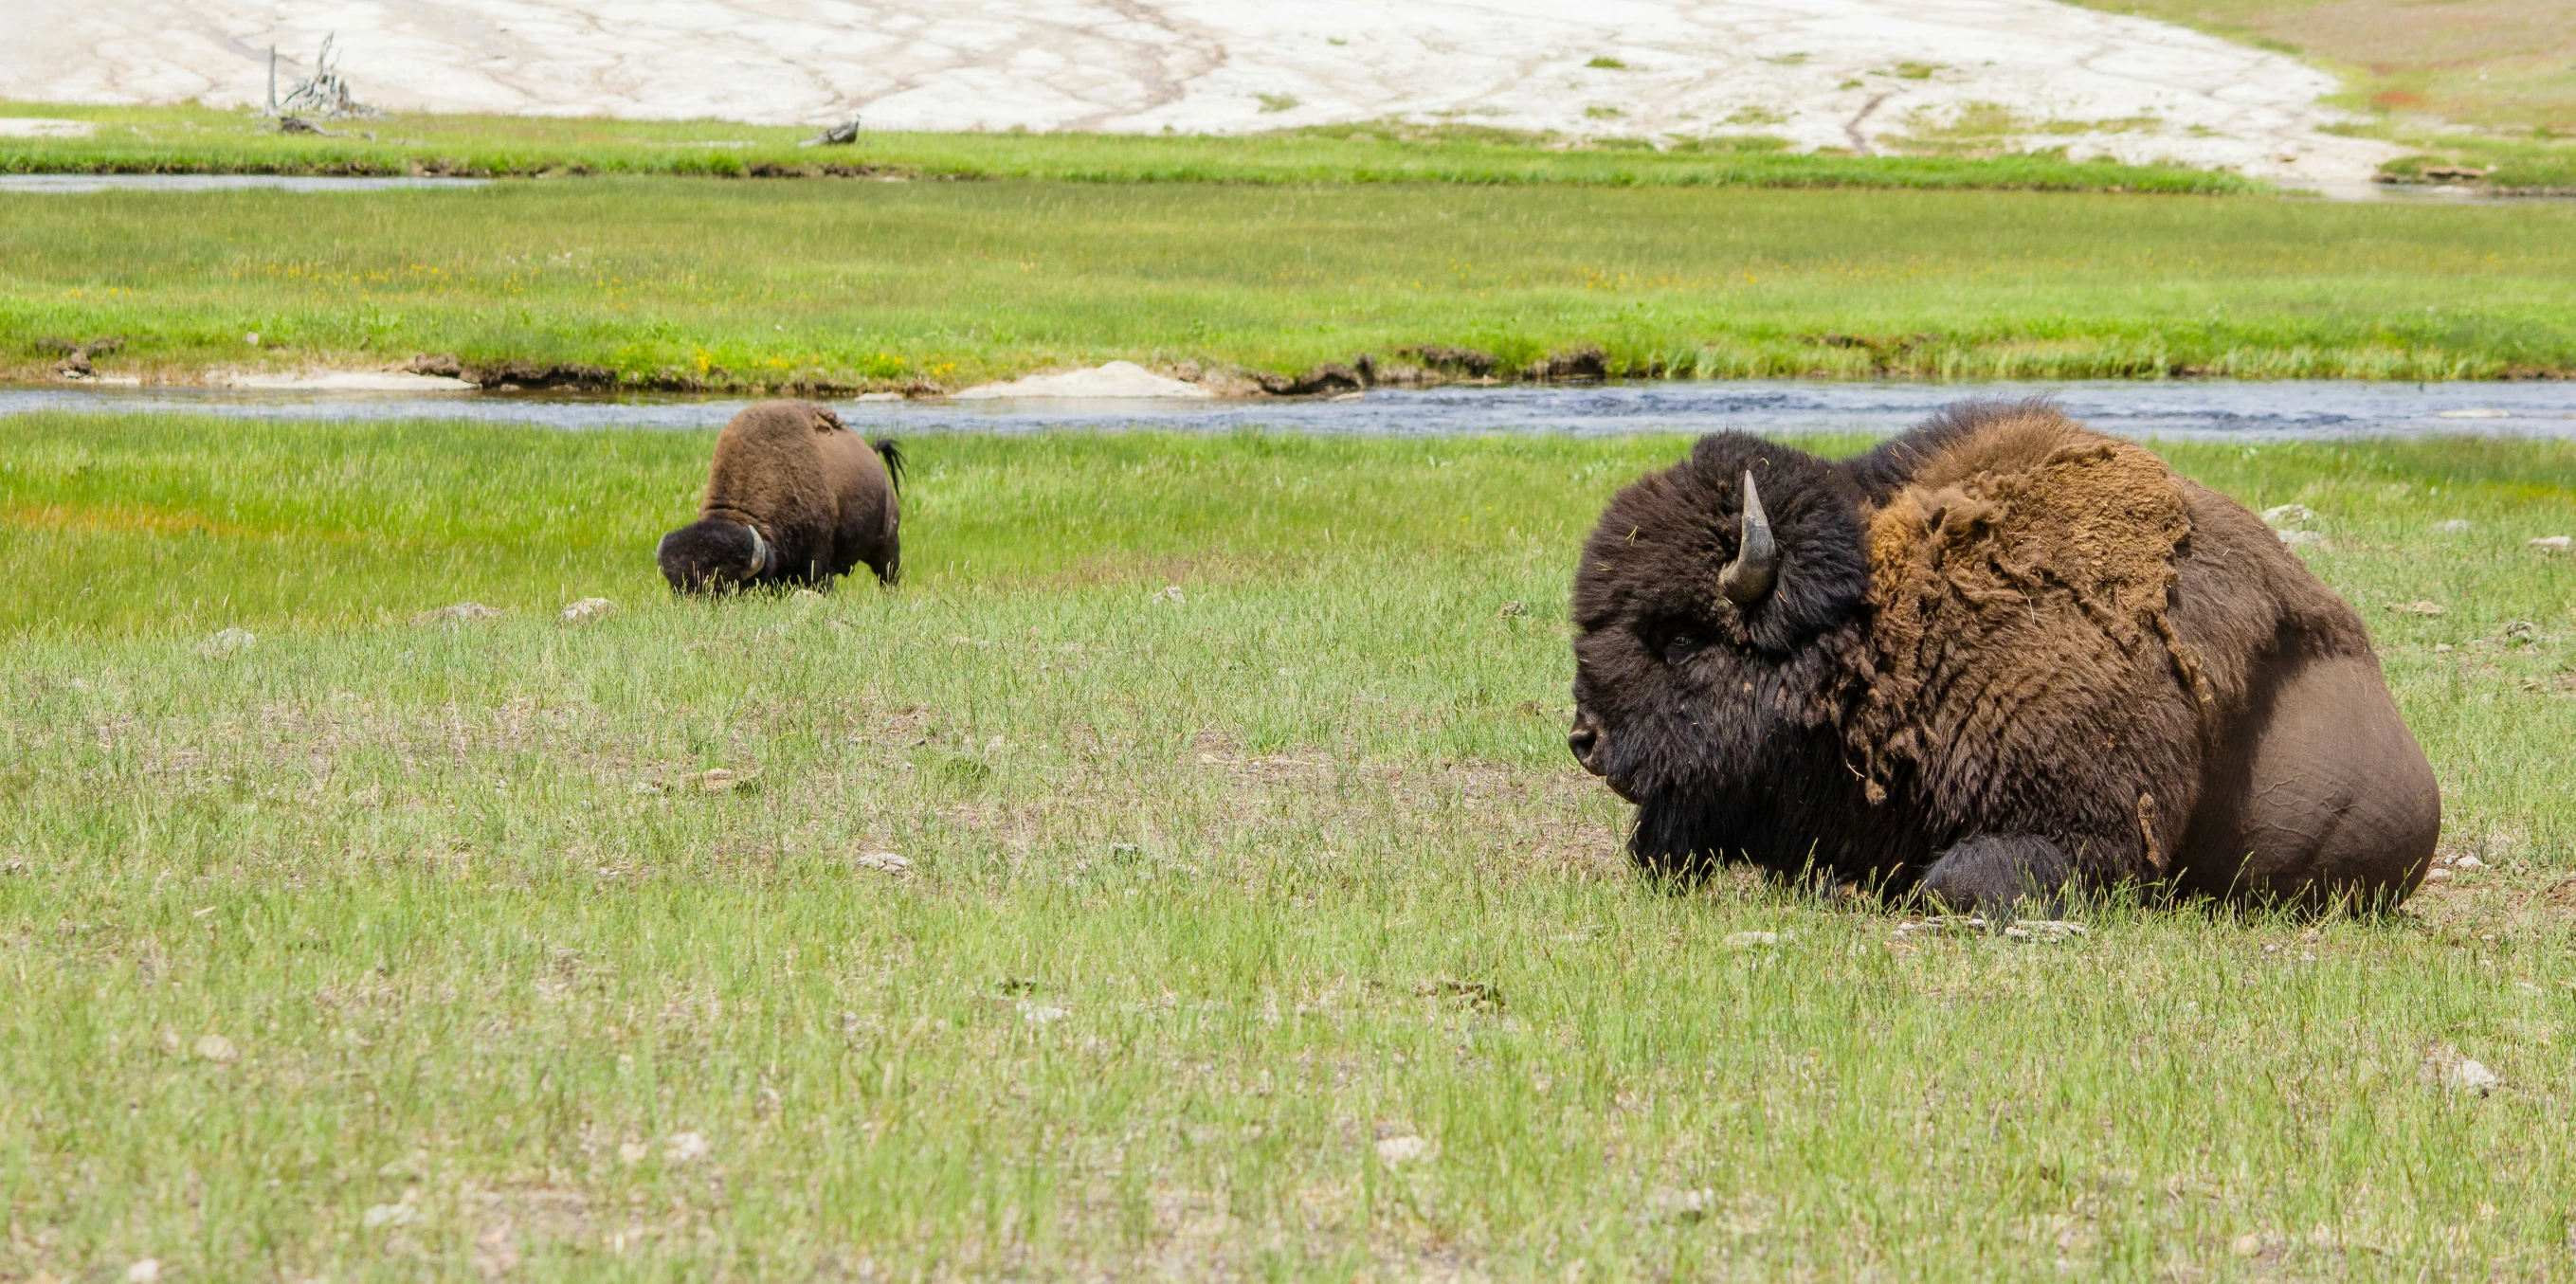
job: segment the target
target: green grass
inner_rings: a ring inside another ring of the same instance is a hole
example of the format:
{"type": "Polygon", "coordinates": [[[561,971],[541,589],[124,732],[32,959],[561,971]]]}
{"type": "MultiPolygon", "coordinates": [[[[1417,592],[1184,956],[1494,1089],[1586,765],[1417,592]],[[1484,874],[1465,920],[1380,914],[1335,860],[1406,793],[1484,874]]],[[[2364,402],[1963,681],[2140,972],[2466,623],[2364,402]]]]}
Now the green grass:
{"type": "MultiPolygon", "coordinates": [[[[1388,121],[1277,131],[1253,136],[868,132],[854,146],[798,147],[814,130],[706,120],[672,122],[460,115],[397,115],[322,124],[345,136],[281,135],[257,113],[186,107],[94,107],[20,102],[0,104],[0,115],[56,117],[96,122],[87,138],[0,139],[0,172],[247,173],[509,176],[623,174],[718,176],[905,176],[939,178],[1032,178],[1087,182],[1386,183],[1978,188],[2209,193],[2259,190],[2261,185],[2231,174],[2180,167],[2067,162],[2062,156],[1915,158],[1789,153],[1777,139],[1744,136],[1667,140],[1660,146],[1636,139],[1585,140],[1472,125],[1420,126],[1388,121]]],[[[1287,110],[1296,100],[1270,94],[1264,110],[1287,110]]]]}
{"type": "Polygon", "coordinates": [[[1639,881],[1616,856],[1624,809],[1565,760],[1566,588],[1576,542],[1611,489],[1685,449],[1680,439],[1379,441],[1146,435],[914,438],[905,589],[703,605],[670,601],[649,569],[651,537],[686,517],[708,435],[47,415],[0,420],[0,563],[12,642],[0,656],[0,1177],[0,1278],[114,1279],[148,1255],[172,1278],[1068,1278],[2193,1278],[2546,1278],[2567,1271],[2575,1144],[2576,812],[2567,795],[2576,564],[2522,546],[2576,526],[2576,447],[2495,442],[2170,449],[2179,467],[2256,505],[2301,501],[2321,514],[2310,563],[2362,606],[2449,797],[2446,848],[2488,861],[2388,919],[2298,922],[2110,909],[2061,946],[1955,937],[1891,946],[1892,918],[1730,881],[1685,894],[1639,881]],[[2466,1098],[2419,1077],[2445,1048],[2492,1066],[2506,1086],[2466,1098]],[[513,611],[480,627],[411,626],[412,612],[467,596],[513,611]],[[553,608],[596,593],[623,613],[566,627],[553,608]],[[710,767],[759,775],[725,793],[699,786],[710,767]],[[246,650],[203,648],[225,626],[258,633],[246,650]]]}
{"type": "Polygon", "coordinates": [[[2436,167],[2482,171],[2473,182],[2480,190],[2537,195],[2576,196],[2576,136],[2542,135],[2511,137],[2454,132],[2435,132],[2391,128],[2378,133],[2419,151],[2391,162],[2383,170],[2393,177],[2416,182],[2455,182],[2459,179],[2426,179],[2425,171],[2436,167]]]}
{"type": "Polygon", "coordinates": [[[423,353],[602,365],[631,387],[955,387],[993,377],[1117,358],[1291,371],[1416,344],[1457,344],[1497,354],[1507,375],[1554,350],[1597,342],[1619,374],[1670,376],[2157,377],[2172,375],[2433,379],[2576,371],[2576,206],[2365,208],[2263,198],[2167,200],[2092,194],[1378,185],[727,182],[710,178],[512,182],[470,191],[320,195],[265,192],[0,195],[0,375],[44,379],[56,360],[46,340],[125,336],[103,373],[189,381],[221,368],[381,365],[423,353]]]}

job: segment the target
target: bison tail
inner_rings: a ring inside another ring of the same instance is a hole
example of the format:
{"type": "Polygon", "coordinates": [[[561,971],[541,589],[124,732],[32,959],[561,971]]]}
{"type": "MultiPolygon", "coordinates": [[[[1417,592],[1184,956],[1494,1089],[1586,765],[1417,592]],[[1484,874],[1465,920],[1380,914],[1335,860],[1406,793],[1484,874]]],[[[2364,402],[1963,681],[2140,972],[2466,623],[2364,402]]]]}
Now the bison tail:
{"type": "Polygon", "coordinates": [[[891,438],[878,438],[872,444],[873,448],[881,457],[886,467],[891,483],[898,496],[902,488],[906,467],[906,460],[898,442],[891,438]]]}

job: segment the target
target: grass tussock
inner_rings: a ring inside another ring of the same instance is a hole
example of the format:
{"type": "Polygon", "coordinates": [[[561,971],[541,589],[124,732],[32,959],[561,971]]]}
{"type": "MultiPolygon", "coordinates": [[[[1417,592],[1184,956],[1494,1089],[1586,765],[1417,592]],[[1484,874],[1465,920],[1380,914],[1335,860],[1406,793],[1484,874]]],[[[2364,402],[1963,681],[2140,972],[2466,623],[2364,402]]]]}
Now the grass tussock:
{"type": "Polygon", "coordinates": [[[105,377],[193,381],[248,367],[381,366],[442,353],[474,366],[573,365],[629,388],[935,389],[1112,359],[1286,373],[1425,344],[1478,350],[1510,377],[1555,353],[1597,344],[1612,376],[2489,378],[2576,373],[2576,317],[2563,284],[2576,269],[2576,207],[2370,208],[2268,200],[2155,201],[2087,194],[1562,187],[1127,185],[1044,182],[757,184],[670,178],[606,178],[455,191],[312,195],[262,191],[13,196],[0,227],[0,375],[49,378],[67,345],[106,335],[124,343],[93,361],[105,377]]]}
{"type": "Polygon", "coordinates": [[[918,438],[903,591],[680,604],[652,576],[651,536],[686,516],[708,435],[37,416],[0,421],[0,551],[13,644],[0,653],[0,1155],[10,1277],[222,1276],[245,1262],[293,1278],[788,1276],[1709,1278],[2095,1276],[2547,1277],[2564,1259],[2572,1186],[2568,951],[2576,945],[2576,814],[2563,787],[2576,711],[2576,563],[2523,546],[2576,521],[2567,445],[2471,442],[2170,450],[2181,469],[2251,503],[2314,509],[2304,557],[2369,614],[2400,701],[2446,785],[2446,855],[2480,857],[2392,918],[2302,922],[2104,907],[2079,941],[1897,935],[1893,917],[1732,881],[1691,891],[1646,885],[1618,860],[1622,807],[1564,760],[1566,587],[1577,541],[1611,489],[1684,450],[1678,439],[1386,441],[1136,435],[918,438]],[[465,596],[509,609],[499,621],[418,626],[414,613],[465,596]],[[2501,1080],[2486,1096],[2445,1086],[2462,1057],[2501,1080]],[[568,626],[555,608],[598,593],[624,609],[568,626]]]}
{"type": "MultiPolygon", "coordinates": [[[[323,124],[337,135],[282,134],[257,113],[185,107],[100,107],[17,103],[0,105],[0,114],[90,121],[92,131],[81,137],[0,139],[0,172],[233,173],[518,177],[628,174],[747,178],[827,177],[1022,178],[1091,182],[1363,183],[1418,182],[1500,185],[1983,188],[2200,193],[2253,191],[2261,186],[2235,175],[2180,167],[2068,162],[2061,156],[1883,158],[1786,152],[1777,139],[1739,135],[1659,140],[1578,138],[1469,125],[1386,121],[1284,130],[1254,136],[867,132],[850,146],[799,147],[815,130],[707,120],[651,122],[606,119],[400,114],[323,124]]],[[[1295,106],[1293,96],[1265,95],[1264,111],[1295,106]]]]}

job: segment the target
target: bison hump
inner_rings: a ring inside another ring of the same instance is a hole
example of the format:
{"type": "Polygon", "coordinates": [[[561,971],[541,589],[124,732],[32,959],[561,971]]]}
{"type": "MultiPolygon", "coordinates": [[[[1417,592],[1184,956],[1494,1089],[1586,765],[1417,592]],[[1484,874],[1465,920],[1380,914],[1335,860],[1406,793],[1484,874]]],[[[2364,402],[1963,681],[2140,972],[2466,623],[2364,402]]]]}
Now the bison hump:
{"type": "Polygon", "coordinates": [[[1874,679],[1853,740],[1867,757],[1915,758],[1919,767],[1938,768],[1925,755],[1941,754],[1954,770],[1985,774],[2044,768],[2051,755],[2080,751],[2150,681],[2166,692],[2196,688],[2198,665],[2165,619],[2178,551],[2191,529],[2183,488],[2162,462],[2140,447],[2084,430],[2050,411],[2000,422],[1941,451],[1870,516],[1868,531],[1874,679]]]}

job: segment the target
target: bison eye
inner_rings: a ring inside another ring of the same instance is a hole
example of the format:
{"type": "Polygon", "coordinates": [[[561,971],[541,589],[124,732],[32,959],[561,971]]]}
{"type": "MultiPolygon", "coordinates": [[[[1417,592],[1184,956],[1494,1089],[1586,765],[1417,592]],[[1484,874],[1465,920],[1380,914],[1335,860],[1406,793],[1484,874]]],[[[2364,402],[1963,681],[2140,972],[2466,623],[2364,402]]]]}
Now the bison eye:
{"type": "Polygon", "coordinates": [[[1698,629],[1686,620],[1665,620],[1656,622],[1643,631],[1643,638],[1648,650],[1667,665],[1677,665],[1686,661],[1707,645],[1698,629]]]}

